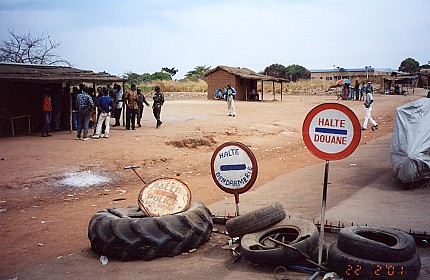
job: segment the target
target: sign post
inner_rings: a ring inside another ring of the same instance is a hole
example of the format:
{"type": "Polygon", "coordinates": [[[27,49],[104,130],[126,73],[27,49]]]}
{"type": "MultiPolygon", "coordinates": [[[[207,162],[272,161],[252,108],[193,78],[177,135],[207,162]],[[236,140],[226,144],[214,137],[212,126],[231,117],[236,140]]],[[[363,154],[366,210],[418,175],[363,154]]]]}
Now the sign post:
{"type": "Polygon", "coordinates": [[[318,259],[318,264],[321,265],[322,261],[322,252],[324,239],[325,214],[327,195],[327,191],[329,167],[329,161],[342,159],[352,154],[359,144],[361,136],[361,127],[358,119],[352,110],[342,104],[334,103],[325,103],[315,107],[309,112],[304,121],[302,129],[302,134],[304,142],[307,147],[312,154],[317,157],[326,160],[324,178],[324,182],[322,202],[318,259]]]}
{"type": "Polygon", "coordinates": [[[244,193],[252,187],[257,177],[258,169],[256,158],[250,149],[244,144],[237,142],[226,142],[216,149],[211,159],[211,172],[213,180],[219,188],[228,193],[234,194],[236,207],[236,216],[239,216],[239,194],[244,193]]]}

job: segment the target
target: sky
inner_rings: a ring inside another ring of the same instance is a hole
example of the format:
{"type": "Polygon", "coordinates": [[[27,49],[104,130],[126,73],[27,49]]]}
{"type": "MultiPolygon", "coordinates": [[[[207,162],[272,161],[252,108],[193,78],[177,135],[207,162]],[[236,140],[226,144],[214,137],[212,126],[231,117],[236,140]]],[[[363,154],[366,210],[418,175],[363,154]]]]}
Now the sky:
{"type": "Polygon", "coordinates": [[[298,64],[308,69],[361,68],[368,66],[397,70],[403,60],[410,57],[418,61],[421,65],[430,63],[430,0],[424,0],[215,0],[72,0],[0,0],[0,42],[9,41],[11,29],[17,34],[31,33],[34,37],[45,33],[62,44],[56,53],[77,68],[98,72],[103,71],[120,76],[127,72],[141,73],[155,73],[164,67],[175,68],[179,70],[174,78],[179,79],[197,66],[215,67],[219,65],[248,68],[258,72],[275,63],[285,65],[298,64]]]}

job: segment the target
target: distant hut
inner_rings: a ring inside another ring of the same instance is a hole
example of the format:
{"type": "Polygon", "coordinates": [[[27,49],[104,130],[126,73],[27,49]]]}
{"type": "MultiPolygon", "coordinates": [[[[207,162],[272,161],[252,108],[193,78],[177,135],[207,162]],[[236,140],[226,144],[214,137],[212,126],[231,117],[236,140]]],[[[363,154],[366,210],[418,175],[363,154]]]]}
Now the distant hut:
{"type": "MultiPolygon", "coordinates": [[[[262,84],[264,81],[268,81],[277,82],[281,83],[281,90],[282,88],[282,83],[289,81],[286,79],[278,78],[264,75],[256,73],[250,69],[246,68],[223,66],[219,66],[207,72],[205,75],[207,79],[208,87],[208,99],[214,99],[214,91],[218,89],[223,89],[229,84],[234,87],[237,93],[236,100],[240,100],[244,101],[249,100],[254,100],[251,97],[251,93],[252,89],[257,89],[257,82],[261,81],[262,84]]],[[[263,92],[261,92],[261,96],[258,97],[261,101],[263,98],[263,92]]]]}

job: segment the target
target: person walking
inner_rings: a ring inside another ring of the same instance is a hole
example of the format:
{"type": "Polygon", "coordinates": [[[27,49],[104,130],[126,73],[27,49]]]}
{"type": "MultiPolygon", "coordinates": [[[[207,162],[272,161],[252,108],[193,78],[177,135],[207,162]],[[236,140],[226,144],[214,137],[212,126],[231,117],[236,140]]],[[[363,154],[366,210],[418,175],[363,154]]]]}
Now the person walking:
{"type": "Polygon", "coordinates": [[[83,141],[89,140],[88,135],[90,117],[92,110],[94,106],[94,102],[91,96],[87,92],[88,88],[82,84],[79,85],[80,92],[76,98],[76,102],[78,113],[78,119],[77,140],[80,140],[82,131],[83,129],[83,141]]]}
{"type": "MultiPolygon", "coordinates": [[[[98,99],[104,96],[104,91],[108,91],[107,90],[106,88],[99,87],[98,86],[96,90],[97,94],[96,99],[95,98],[95,103],[97,103],[98,99]]],[[[96,133],[97,126],[101,113],[101,111],[97,105],[96,106],[96,117],[97,115],[94,125],[94,130],[93,135],[97,134],[96,133]]],[[[104,133],[106,128],[104,123],[103,122],[102,129],[102,133],[104,133]]],[[[94,97],[93,100],[94,102],[94,97]]]]}
{"type": "Polygon", "coordinates": [[[51,97],[49,92],[50,88],[46,88],[44,92],[44,96],[42,108],[43,114],[43,120],[42,135],[40,136],[44,137],[53,136],[49,133],[50,129],[52,117],[52,110],[51,97]]]}
{"type": "Polygon", "coordinates": [[[132,83],[131,87],[131,91],[126,92],[124,99],[125,100],[126,108],[126,130],[130,130],[130,125],[133,131],[134,129],[135,131],[135,126],[136,118],[138,111],[137,94],[136,89],[136,85],[132,83]]]}
{"type": "Polygon", "coordinates": [[[160,87],[159,86],[155,86],[154,91],[155,89],[155,93],[153,96],[153,103],[152,107],[153,111],[153,114],[157,122],[156,125],[157,130],[160,126],[161,126],[162,122],[160,119],[161,111],[161,107],[163,106],[164,102],[164,95],[161,91],[160,87]]]}
{"type": "Polygon", "coordinates": [[[147,101],[145,97],[140,88],[137,89],[137,93],[138,99],[137,97],[138,106],[137,123],[140,128],[141,126],[141,121],[143,113],[144,107],[143,103],[144,104],[146,104],[149,108],[150,104],[147,101]]]}
{"type": "Polygon", "coordinates": [[[235,89],[232,86],[231,88],[231,84],[228,84],[227,87],[224,92],[224,97],[227,102],[228,110],[228,116],[232,116],[235,117],[234,100],[236,93],[235,89]]]}
{"type": "Polygon", "coordinates": [[[120,119],[122,111],[123,105],[123,92],[120,85],[116,84],[114,85],[115,103],[115,109],[114,111],[115,123],[113,126],[113,127],[120,126],[120,119]]]}
{"type": "Polygon", "coordinates": [[[97,139],[101,137],[106,138],[110,137],[109,136],[110,124],[111,107],[113,106],[113,100],[109,95],[108,89],[103,91],[103,96],[99,97],[96,102],[96,105],[100,113],[99,115],[95,134],[91,137],[97,139]],[[101,135],[103,123],[105,126],[105,132],[101,135]]]}
{"type": "Polygon", "coordinates": [[[373,119],[371,116],[372,106],[372,104],[374,100],[372,93],[373,93],[373,87],[371,86],[371,82],[368,82],[368,84],[366,87],[366,97],[364,105],[365,105],[365,118],[363,123],[362,130],[366,130],[367,128],[368,121],[370,121],[372,125],[372,131],[374,131],[376,129],[378,129],[378,124],[373,119]]]}

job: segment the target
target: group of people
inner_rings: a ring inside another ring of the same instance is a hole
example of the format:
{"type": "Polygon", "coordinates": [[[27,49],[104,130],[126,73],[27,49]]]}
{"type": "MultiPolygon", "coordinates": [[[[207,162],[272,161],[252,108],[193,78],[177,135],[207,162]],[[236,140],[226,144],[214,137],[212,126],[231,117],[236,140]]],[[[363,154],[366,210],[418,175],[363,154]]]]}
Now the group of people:
{"type": "Polygon", "coordinates": [[[338,99],[341,98],[344,100],[354,100],[355,96],[355,100],[364,101],[365,111],[365,116],[363,124],[361,128],[363,130],[367,130],[367,127],[369,120],[372,125],[372,131],[378,129],[378,125],[375,120],[371,117],[372,105],[374,100],[373,95],[373,88],[372,84],[369,80],[366,85],[364,81],[360,85],[357,79],[353,88],[349,83],[344,84],[342,89],[342,93],[338,97],[338,99]]]}
{"type": "MultiPolygon", "coordinates": [[[[80,83],[79,88],[75,87],[73,89],[74,98],[73,107],[73,127],[77,132],[77,140],[81,139],[85,141],[89,139],[88,134],[90,120],[95,108],[97,113],[94,121],[95,125],[94,133],[91,137],[96,139],[101,138],[109,138],[111,113],[115,119],[113,127],[120,126],[120,119],[123,108],[125,105],[125,124],[126,130],[135,130],[136,124],[141,128],[141,121],[143,113],[144,105],[150,106],[140,88],[138,90],[135,84],[132,84],[129,91],[124,94],[120,85],[114,84],[113,88],[109,85],[106,87],[97,87],[97,97],[93,97],[90,93],[90,89],[86,86],[80,83]]],[[[161,87],[157,86],[154,89],[152,110],[157,122],[156,128],[160,127],[162,123],[160,119],[161,108],[164,103],[164,95],[161,91],[161,87]]]]}
{"type": "Polygon", "coordinates": [[[363,82],[360,84],[357,79],[354,86],[348,83],[343,84],[342,93],[338,96],[338,100],[340,98],[343,100],[354,100],[364,101],[365,94],[369,91],[373,92],[373,88],[370,81],[367,85],[363,82]]]}

